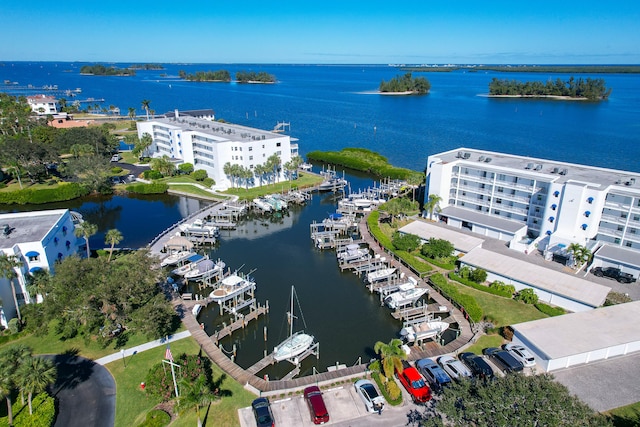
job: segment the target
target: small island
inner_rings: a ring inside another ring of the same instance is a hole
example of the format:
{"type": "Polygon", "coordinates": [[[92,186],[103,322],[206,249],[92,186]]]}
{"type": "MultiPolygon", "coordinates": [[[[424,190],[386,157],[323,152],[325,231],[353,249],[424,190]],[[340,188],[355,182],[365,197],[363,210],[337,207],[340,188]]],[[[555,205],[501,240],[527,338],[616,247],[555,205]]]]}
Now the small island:
{"type": "Polygon", "coordinates": [[[527,82],[512,80],[493,78],[489,85],[489,97],[516,97],[539,98],[548,98],[578,100],[588,100],[593,101],[602,100],[606,100],[612,91],[611,87],[607,89],[604,79],[576,79],[572,76],[566,82],[559,78],[554,81],[550,79],[545,83],[539,81],[527,82]]]}
{"type": "Polygon", "coordinates": [[[197,71],[192,74],[188,74],[183,70],[179,70],[179,77],[186,80],[190,81],[203,82],[231,82],[231,77],[230,72],[226,70],[208,71],[197,71]]]}
{"type": "Polygon", "coordinates": [[[125,68],[119,68],[112,66],[107,66],[100,64],[93,65],[86,65],[81,67],[80,73],[86,75],[109,76],[133,76],[137,73],[133,69],[125,68]]]}
{"type": "Polygon", "coordinates": [[[429,92],[431,86],[429,81],[423,77],[413,78],[411,71],[402,76],[397,76],[393,78],[388,82],[382,81],[379,87],[379,91],[384,94],[401,94],[406,95],[421,94],[425,94],[429,92]]]}
{"type": "Polygon", "coordinates": [[[160,64],[154,63],[148,63],[146,64],[132,64],[129,68],[129,69],[134,70],[163,70],[164,66],[160,64]]]}
{"type": "Polygon", "coordinates": [[[275,76],[270,74],[263,71],[258,73],[254,72],[238,71],[235,76],[238,83],[275,83],[276,81],[275,76]]]}

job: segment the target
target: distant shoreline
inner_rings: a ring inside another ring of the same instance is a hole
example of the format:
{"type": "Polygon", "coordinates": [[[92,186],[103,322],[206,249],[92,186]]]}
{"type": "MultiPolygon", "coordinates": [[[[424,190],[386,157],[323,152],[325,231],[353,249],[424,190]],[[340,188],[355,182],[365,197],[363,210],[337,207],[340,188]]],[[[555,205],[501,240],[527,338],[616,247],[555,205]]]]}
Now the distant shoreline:
{"type": "Polygon", "coordinates": [[[539,99],[548,99],[568,101],[588,101],[589,99],[585,97],[572,97],[568,96],[548,95],[497,95],[485,94],[481,94],[477,96],[482,96],[490,98],[516,98],[539,99]]]}

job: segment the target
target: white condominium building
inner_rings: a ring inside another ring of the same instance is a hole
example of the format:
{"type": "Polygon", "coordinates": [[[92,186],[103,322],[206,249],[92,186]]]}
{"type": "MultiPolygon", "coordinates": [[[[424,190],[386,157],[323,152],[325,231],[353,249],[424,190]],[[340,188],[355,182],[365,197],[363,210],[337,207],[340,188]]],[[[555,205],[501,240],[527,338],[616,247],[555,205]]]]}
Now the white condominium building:
{"type": "MultiPolygon", "coordinates": [[[[152,136],[153,143],[147,152],[153,157],[167,156],[178,163],[192,163],[196,170],[203,169],[216,183],[215,188],[223,190],[232,186],[230,179],[224,172],[224,166],[227,162],[253,171],[256,166],[265,164],[268,158],[274,154],[278,154],[283,165],[298,155],[298,146],[289,136],[274,132],[184,115],[176,110],[172,117],[154,118],[148,121],[138,122],[137,127],[139,137],[146,133],[152,136]]],[[[260,180],[256,177],[249,186],[261,185],[260,180]]],[[[281,166],[280,179],[284,177],[281,166]]]]}
{"type": "Polygon", "coordinates": [[[458,228],[467,228],[478,233],[510,242],[511,247],[525,252],[535,247],[541,250],[554,247],[563,248],[572,243],[578,243],[594,250],[604,244],[640,252],[640,174],[630,172],[464,148],[430,155],[427,161],[427,195],[434,194],[440,197],[439,209],[434,210],[434,217],[458,228]]]}

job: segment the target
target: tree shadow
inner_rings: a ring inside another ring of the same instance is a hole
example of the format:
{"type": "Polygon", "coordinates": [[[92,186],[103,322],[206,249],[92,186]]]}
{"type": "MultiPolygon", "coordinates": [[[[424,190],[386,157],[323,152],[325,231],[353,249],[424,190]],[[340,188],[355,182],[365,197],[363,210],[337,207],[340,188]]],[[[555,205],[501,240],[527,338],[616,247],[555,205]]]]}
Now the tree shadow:
{"type": "Polygon", "coordinates": [[[233,392],[231,390],[221,389],[222,383],[226,380],[227,376],[226,374],[222,374],[218,379],[213,380],[212,385],[211,387],[215,395],[221,398],[222,397],[229,397],[233,396],[233,392]]]}
{"type": "Polygon", "coordinates": [[[78,349],[70,349],[64,353],[52,356],[46,356],[55,364],[57,371],[57,377],[55,382],[50,388],[51,395],[55,397],[62,389],[72,389],[77,387],[77,386],[91,377],[95,363],[94,361],[87,359],[78,356],[78,349]]]}

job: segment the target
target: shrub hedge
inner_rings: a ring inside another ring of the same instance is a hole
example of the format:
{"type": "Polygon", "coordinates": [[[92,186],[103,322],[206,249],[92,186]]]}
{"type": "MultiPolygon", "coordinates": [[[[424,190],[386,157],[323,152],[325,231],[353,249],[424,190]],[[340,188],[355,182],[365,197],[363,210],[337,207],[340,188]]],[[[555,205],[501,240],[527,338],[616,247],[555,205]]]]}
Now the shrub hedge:
{"type": "Polygon", "coordinates": [[[410,176],[419,172],[408,169],[395,167],[389,164],[386,158],[379,154],[369,150],[361,148],[345,148],[339,152],[331,151],[326,152],[320,151],[314,151],[307,153],[307,159],[345,167],[352,169],[370,173],[379,177],[388,177],[392,179],[406,179],[410,176]]]}
{"type": "MultiPolygon", "coordinates": [[[[12,406],[13,412],[13,427],[50,427],[54,425],[56,414],[54,397],[49,396],[46,392],[34,396],[32,401],[33,415],[29,415],[28,402],[25,400],[24,406],[19,398],[12,406]]],[[[4,427],[8,426],[8,419],[6,415],[5,417],[0,418],[0,427],[4,427]]]]}
{"type": "Polygon", "coordinates": [[[0,192],[0,204],[40,204],[71,200],[89,194],[90,190],[81,184],[77,183],[66,183],[66,182],[50,188],[26,188],[19,190],[7,192],[0,192]]]}
{"type": "Polygon", "coordinates": [[[442,274],[437,273],[430,276],[429,279],[430,283],[440,291],[444,295],[451,299],[458,305],[464,308],[470,319],[474,322],[479,322],[483,316],[482,308],[478,304],[472,296],[462,294],[451,284],[447,280],[442,274]]]}
{"type": "Polygon", "coordinates": [[[482,285],[467,279],[465,279],[457,275],[453,272],[449,272],[449,278],[458,282],[464,285],[475,289],[480,291],[507,298],[512,298],[513,294],[507,290],[500,287],[490,287],[482,285]]]}
{"type": "Polygon", "coordinates": [[[126,186],[126,191],[133,193],[146,194],[159,194],[166,193],[168,189],[168,184],[164,183],[154,182],[155,183],[148,184],[142,183],[134,184],[126,186]]]}
{"type": "MultiPolygon", "coordinates": [[[[382,375],[378,372],[372,372],[372,377],[376,383],[381,393],[388,403],[393,406],[399,406],[402,402],[402,393],[400,393],[398,398],[392,400],[388,392],[387,387],[383,384],[382,379],[382,375]]],[[[387,381],[391,381],[395,382],[395,381],[392,377],[387,381]]],[[[397,383],[396,386],[397,388],[397,383]]]]}
{"type": "Polygon", "coordinates": [[[169,425],[171,420],[171,416],[166,412],[158,409],[154,409],[147,413],[145,421],[138,426],[141,427],[163,427],[169,425]]]}
{"type": "Polygon", "coordinates": [[[557,316],[565,314],[566,312],[565,310],[559,307],[553,307],[544,303],[539,302],[533,305],[541,312],[550,316],[557,316]]]}

